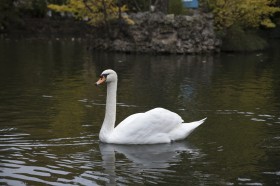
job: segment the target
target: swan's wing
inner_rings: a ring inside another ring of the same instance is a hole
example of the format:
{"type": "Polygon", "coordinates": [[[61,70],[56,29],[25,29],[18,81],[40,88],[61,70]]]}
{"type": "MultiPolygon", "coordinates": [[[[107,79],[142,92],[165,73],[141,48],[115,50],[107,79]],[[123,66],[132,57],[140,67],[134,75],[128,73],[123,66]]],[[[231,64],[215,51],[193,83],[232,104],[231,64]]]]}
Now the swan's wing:
{"type": "Polygon", "coordinates": [[[143,113],[138,113],[131,115],[125,119],[120,123],[116,126],[120,128],[122,126],[123,127],[128,125],[132,123],[139,117],[141,117],[141,115],[145,114],[143,113]]]}
{"type": "MultiPolygon", "coordinates": [[[[114,130],[112,137],[114,141],[118,141],[118,143],[147,143],[150,141],[155,141],[159,138],[167,137],[168,133],[179,125],[183,122],[182,118],[177,114],[168,110],[161,108],[156,108],[147,112],[135,114],[127,118],[117,126],[114,130]]],[[[169,138],[165,140],[170,140],[169,138]]]]}

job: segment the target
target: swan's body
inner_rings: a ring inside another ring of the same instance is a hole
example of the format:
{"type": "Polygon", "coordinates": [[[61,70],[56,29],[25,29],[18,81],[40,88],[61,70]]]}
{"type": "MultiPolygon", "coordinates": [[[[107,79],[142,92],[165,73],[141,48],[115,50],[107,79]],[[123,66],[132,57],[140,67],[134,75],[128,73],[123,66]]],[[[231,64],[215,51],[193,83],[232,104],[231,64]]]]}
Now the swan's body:
{"type": "Polygon", "coordinates": [[[168,143],[178,140],[181,140],[187,137],[193,130],[204,122],[206,118],[202,120],[189,123],[184,123],[181,117],[177,114],[168,110],[161,108],[156,108],[151,110],[144,113],[140,113],[134,114],[128,117],[115,127],[116,111],[116,103],[117,81],[117,75],[115,71],[111,70],[105,70],[101,75],[99,81],[95,84],[98,85],[104,82],[107,82],[107,90],[106,111],[104,121],[101,128],[99,135],[100,140],[105,143],[124,144],[145,144],[168,143]]]}

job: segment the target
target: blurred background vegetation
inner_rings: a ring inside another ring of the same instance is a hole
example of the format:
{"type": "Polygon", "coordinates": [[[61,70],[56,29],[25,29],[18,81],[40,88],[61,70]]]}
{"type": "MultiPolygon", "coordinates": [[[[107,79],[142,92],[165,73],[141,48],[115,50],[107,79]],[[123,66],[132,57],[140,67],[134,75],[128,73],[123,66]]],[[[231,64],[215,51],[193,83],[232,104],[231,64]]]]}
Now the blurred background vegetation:
{"type": "Polygon", "coordinates": [[[6,33],[14,29],[18,29],[30,26],[31,25],[26,23],[26,19],[67,19],[76,18],[93,26],[100,25],[109,25],[112,20],[116,19],[123,20],[128,18],[122,13],[133,13],[149,11],[160,11],[166,14],[185,15],[189,15],[194,13],[212,13],[215,23],[217,33],[223,40],[223,50],[228,51],[248,51],[264,49],[268,45],[264,38],[268,35],[280,38],[280,0],[200,0],[198,9],[185,9],[181,0],[0,0],[0,33],[6,33]],[[274,34],[266,34],[271,31],[274,34]],[[66,13],[69,17],[65,16],[66,13]]]}

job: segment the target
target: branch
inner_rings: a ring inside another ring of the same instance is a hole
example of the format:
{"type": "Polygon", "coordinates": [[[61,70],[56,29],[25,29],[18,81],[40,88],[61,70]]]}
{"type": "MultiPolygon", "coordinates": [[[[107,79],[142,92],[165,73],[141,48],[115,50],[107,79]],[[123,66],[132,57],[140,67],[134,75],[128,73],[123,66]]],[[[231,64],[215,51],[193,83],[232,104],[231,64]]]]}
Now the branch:
{"type": "Polygon", "coordinates": [[[85,6],[91,13],[95,13],[92,9],[87,3],[87,0],[83,0],[83,2],[85,6]]]}

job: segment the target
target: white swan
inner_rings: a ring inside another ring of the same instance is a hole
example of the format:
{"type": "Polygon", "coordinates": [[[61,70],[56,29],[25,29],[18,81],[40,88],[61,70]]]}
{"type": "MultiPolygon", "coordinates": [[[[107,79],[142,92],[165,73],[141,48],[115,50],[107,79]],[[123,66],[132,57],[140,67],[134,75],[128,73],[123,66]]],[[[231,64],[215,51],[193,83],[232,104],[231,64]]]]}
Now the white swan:
{"type": "Polygon", "coordinates": [[[156,108],[151,110],[144,113],[140,113],[134,114],[128,117],[115,127],[116,111],[116,104],[117,82],[118,78],[116,72],[110,69],[102,72],[99,79],[96,83],[97,86],[105,82],[107,83],[106,111],[104,120],[100,131],[99,136],[100,141],[107,143],[122,144],[150,144],[165,143],[169,143],[176,140],[181,140],[185,138],[196,128],[204,122],[206,118],[199,121],[188,123],[184,123],[181,117],[177,114],[168,110],[161,108],[156,108]]]}

